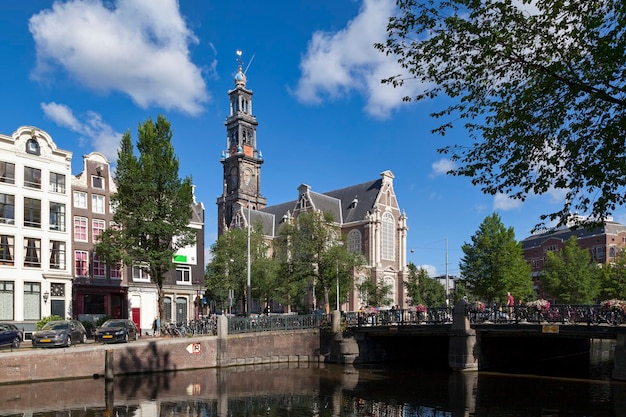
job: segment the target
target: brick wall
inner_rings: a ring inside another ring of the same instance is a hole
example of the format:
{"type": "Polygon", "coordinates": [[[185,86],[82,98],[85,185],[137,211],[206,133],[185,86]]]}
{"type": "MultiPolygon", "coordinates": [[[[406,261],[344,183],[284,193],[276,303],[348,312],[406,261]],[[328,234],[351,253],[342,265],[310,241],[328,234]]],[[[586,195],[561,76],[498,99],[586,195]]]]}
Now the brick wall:
{"type": "Polygon", "coordinates": [[[319,329],[306,330],[232,335],[225,338],[214,336],[206,336],[186,338],[162,338],[136,341],[128,344],[107,345],[93,344],[53,349],[34,349],[22,348],[18,351],[0,351],[0,384],[58,379],[82,378],[105,374],[105,361],[107,350],[112,355],[114,375],[208,368],[259,363],[318,361],[320,346],[319,329]]]}

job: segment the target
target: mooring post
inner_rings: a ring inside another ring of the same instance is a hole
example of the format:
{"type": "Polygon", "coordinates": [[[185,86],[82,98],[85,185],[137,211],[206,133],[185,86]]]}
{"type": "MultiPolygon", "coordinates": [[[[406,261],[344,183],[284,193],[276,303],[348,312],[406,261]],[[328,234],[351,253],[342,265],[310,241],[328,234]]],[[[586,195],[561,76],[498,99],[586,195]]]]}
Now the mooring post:
{"type": "Polygon", "coordinates": [[[112,381],[114,378],[114,355],[113,350],[106,350],[105,355],[105,381],[112,381]]]}

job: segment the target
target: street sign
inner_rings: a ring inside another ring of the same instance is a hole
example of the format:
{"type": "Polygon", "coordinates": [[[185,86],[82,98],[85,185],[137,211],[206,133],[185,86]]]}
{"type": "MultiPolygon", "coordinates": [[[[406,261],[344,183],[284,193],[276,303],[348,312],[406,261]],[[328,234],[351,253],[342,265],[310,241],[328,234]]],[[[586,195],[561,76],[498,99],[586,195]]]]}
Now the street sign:
{"type": "Polygon", "coordinates": [[[558,334],[559,332],[559,325],[555,324],[548,324],[542,326],[542,333],[553,334],[558,334]]]}
{"type": "Polygon", "coordinates": [[[199,343],[191,343],[193,344],[189,344],[186,349],[189,353],[194,354],[198,354],[202,353],[201,346],[201,344],[199,343]]]}

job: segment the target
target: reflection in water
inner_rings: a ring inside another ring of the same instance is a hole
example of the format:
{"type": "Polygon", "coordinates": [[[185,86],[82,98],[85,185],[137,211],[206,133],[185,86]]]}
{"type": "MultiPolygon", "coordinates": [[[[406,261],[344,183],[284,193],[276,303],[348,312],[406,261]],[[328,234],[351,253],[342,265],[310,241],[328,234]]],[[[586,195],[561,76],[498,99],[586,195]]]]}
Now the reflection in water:
{"type": "MultiPolygon", "coordinates": [[[[359,367],[274,364],[119,377],[107,388],[103,379],[60,381],[22,385],[0,386],[0,416],[130,416],[134,417],[159,416],[198,416],[202,417],[257,416],[490,416],[560,417],[569,416],[620,417],[626,415],[626,384],[608,380],[606,372],[579,379],[478,372],[458,373],[436,370],[420,370],[408,365],[399,369],[379,366],[359,367]]],[[[607,369],[605,354],[598,354],[598,369],[607,369]]]]}

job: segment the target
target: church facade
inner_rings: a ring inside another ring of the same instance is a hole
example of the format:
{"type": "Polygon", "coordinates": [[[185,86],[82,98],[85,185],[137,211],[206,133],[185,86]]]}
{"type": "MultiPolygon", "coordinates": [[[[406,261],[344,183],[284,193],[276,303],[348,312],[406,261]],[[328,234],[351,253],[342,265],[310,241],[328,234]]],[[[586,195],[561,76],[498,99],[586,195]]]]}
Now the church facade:
{"type": "MultiPolygon", "coordinates": [[[[390,286],[392,290],[392,303],[387,308],[394,304],[404,309],[408,304],[404,283],[408,277],[407,258],[407,217],[399,205],[393,185],[394,175],[388,170],[380,173],[378,177],[362,183],[327,192],[316,192],[307,184],[300,185],[294,194],[295,200],[267,206],[267,200],[261,193],[261,169],[264,159],[258,148],[257,133],[258,122],[252,112],[252,102],[253,92],[246,87],[247,79],[240,66],[234,78],[235,88],[229,91],[230,112],[225,122],[227,137],[226,147],[220,160],[223,166],[223,194],[217,199],[218,213],[218,236],[231,228],[247,226],[247,220],[254,224],[262,223],[264,234],[268,240],[275,238],[282,223],[297,218],[298,214],[305,211],[331,212],[350,252],[362,254],[366,261],[366,266],[354,275],[355,284],[367,279],[390,286]]],[[[355,311],[365,303],[355,285],[349,295],[346,303],[341,306],[342,310],[355,311]]]]}

